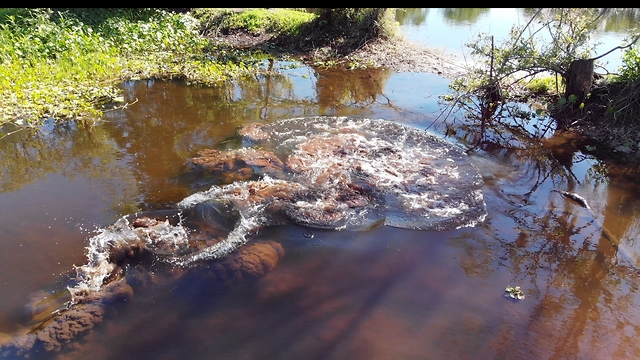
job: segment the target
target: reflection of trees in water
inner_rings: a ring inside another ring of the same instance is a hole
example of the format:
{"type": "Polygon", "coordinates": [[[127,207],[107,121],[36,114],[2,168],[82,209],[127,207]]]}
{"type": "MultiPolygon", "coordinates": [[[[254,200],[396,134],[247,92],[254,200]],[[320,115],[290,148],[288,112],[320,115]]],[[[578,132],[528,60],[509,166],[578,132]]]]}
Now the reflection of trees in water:
{"type": "Polygon", "coordinates": [[[117,144],[130,156],[134,175],[141,187],[140,201],[145,209],[171,206],[192,192],[192,184],[182,182],[175,172],[199,150],[229,145],[226,141],[238,127],[248,122],[269,119],[275,115],[296,115],[301,105],[296,102],[292,81],[289,77],[275,73],[247,77],[215,87],[196,87],[177,82],[167,82],[150,80],[124,83],[125,101],[135,103],[124,110],[107,114],[107,122],[103,125],[117,144]]]}
{"type": "MultiPolygon", "coordinates": [[[[314,80],[304,78],[302,86],[308,86],[309,94],[302,95],[296,88],[296,78],[276,71],[269,71],[215,87],[192,87],[178,82],[172,83],[150,80],[124,84],[125,102],[136,103],[121,111],[116,111],[108,114],[105,126],[113,139],[132,158],[131,163],[135,163],[135,175],[142,188],[141,203],[154,207],[172,204],[186,196],[202,184],[193,186],[179,186],[175,172],[186,160],[204,148],[226,148],[236,146],[228,140],[238,127],[250,122],[319,114],[336,115],[366,115],[372,112],[371,105],[376,104],[396,109],[383,92],[391,71],[379,69],[345,71],[318,69],[314,80]],[[315,84],[315,100],[312,92],[315,84]]],[[[268,70],[273,70],[274,63],[270,61],[268,70]]]]}
{"type": "Polygon", "coordinates": [[[125,196],[132,196],[136,187],[135,180],[130,175],[126,165],[119,161],[117,148],[105,130],[99,126],[86,129],[72,121],[52,126],[46,126],[40,131],[23,130],[0,140],[0,192],[16,191],[29,183],[46,178],[50,174],[59,173],[71,181],[80,178],[101,183],[101,187],[107,191],[114,202],[112,208],[116,210],[124,192],[125,196]]]}
{"type": "Polygon", "coordinates": [[[341,115],[347,115],[342,112],[349,110],[360,113],[359,109],[368,107],[378,102],[380,98],[383,98],[382,103],[389,104],[389,99],[384,95],[383,91],[390,74],[389,70],[382,69],[354,70],[349,72],[327,69],[325,70],[317,69],[317,78],[316,89],[318,105],[322,113],[327,114],[337,112],[341,115]],[[335,76],[339,72],[341,76],[335,76]]]}
{"type": "Polygon", "coordinates": [[[395,14],[395,19],[402,25],[420,25],[424,23],[428,15],[430,8],[397,8],[395,14]]]}
{"type": "MultiPolygon", "coordinates": [[[[529,292],[526,301],[536,301],[528,324],[523,324],[521,331],[515,331],[503,340],[519,344],[520,354],[541,354],[548,350],[556,357],[593,355],[592,349],[604,349],[606,355],[616,351],[626,354],[639,353],[634,340],[606,337],[601,334],[614,334],[622,328],[629,334],[640,334],[640,318],[637,314],[638,268],[626,262],[618,262],[618,254],[603,231],[603,225],[626,246],[631,245],[624,239],[637,237],[637,220],[639,211],[632,204],[638,203],[627,184],[620,187],[617,180],[608,179],[597,171],[587,172],[581,179],[574,169],[581,156],[577,145],[564,138],[561,132],[541,141],[533,134],[524,132],[525,127],[512,124],[496,124],[495,128],[489,127],[480,148],[497,158],[509,162],[517,171],[488,190],[494,193],[487,197],[490,216],[488,223],[480,226],[484,231],[449,240],[451,244],[461,249],[463,267],[469,276],[485,277],[498,266],[508,268],[515,282],[529,292]],[[548,192],[552,188],[582,193],[594,208],[595,218],[591,213],[555,192],[548,192]]],[[[457,129],[456,137],[472,140],[478,124],[464,124],[457,129]]],[[[639,185],[633,185],[636,194],[640,189],[639,185]]]]}
{"type": "Polygon", "coordinates": [[[239,90],[239,94],[233,96],[257,105],[263,104],[265,106],[282,101],[295,99],[294,89],[289,77],[279,74],[258,74],[251,77],[247,77],[243,79],[236,84],[235,89],[239,90]]]}
{"type": "MultiPolygon", "coordinates": [[[[591,8],[590,11],[602,12],[602,16],[596,27],[600,28],[607,32],[625,32],[629,29],[635,28],[640,21],[640,8],[591,8]]],[[[441,12],[442,16],[449,21],[456,24],[473,24],[478,20],[480,16],[489,12],[490,8],[444,8],[441,12]]],[[[420,25],[425,22],[430,9],[426,8],[401,8],[396,10],[396,20],[402,25],[420,25]]],[[[538,8],[525,8],[521,10],[525,17],[529,18],[537,12],[538,8]]],[[[548,16],[553,16],[562,10],[550,8],[542,12],[548,16]]]]}
{"type": "MultiPolygon", "coordinates": [[[[591,8],[590,10],[597,13],[601,11],[602,15],[596,27],[608,32],[626,32],[630,29],[635,28],[640,21],[640,8],[591,8]]],[[[489,12],[490,8],[444,8],[441,13],[444,18],[453,23],[458,24],[473,24],[478,20],[480,16],[489,12]]],[[[430,9],[426,8],[402,8],[396,10],[396,20],[402,25],[420,25],[424,23],[428,15],[430,9]]],[[[521,10],[525,17],[529,18],[537,12],[538,8],[525,8],[521,10]]],[[[543,12],[547,17],[557,15],[562,9],[558,9],[548,8],[543,12]]]]}
{"type": "Polygon", "coordinates": [[[453,23],[460,24],[464,24],[468,23],[472,24],[476,22],[480,16],[486,13],[491,9],[488,8],[443,8],[443,14],[446,19],[453,23]]]}
{"type": "MultiPolygon", "coordinates": [[[[527,290],[527,302],[534,302],[532,314],[528,316],[529,323],[523,324],[510,335],[509,343],[519,343],[515,353],[541,354],[537,351],[550,351],[560,359],[568,354],[576,355],[588,353],[593,349],[611,349],[612,339],[597,334],[602,333],[615,334],[618,326],[627,327],[636,333],[640,330],[635,312],[637,305],[633,300],[638,294],[638,282],[636,273],[632,268],[614,265],[615,252],[610,243],[599,234],[589,221],[578,214],[566,200],[559,196],[550,200],[547,211],[535,211],[520,204],[510,204],[502,209],[493,209],[494,215],[483,234],[474,233],[470,236],[449,240],[463,251],[462,266],[470,277],[486,277],[498,266],[506,268],[512,273],[514,282],[527,290]],[[494,229],[510,229],[516,230],[492,234],[488,232],[494,229]]],[[[614,343],[621,350],[633,349],[635,343],[614,343]]]]}
{"type": "Polygon", "coordinates": [[[125,100],[134,104],[124,110],[107,114],[107,122],[102,125],[126,155],[134,176],[140,185],[138,202],[142,204],[143,209],[170,206],[190,193],[189,187],[179,183],[176,173],[182,166],[187,158],[194,155],[198,149],[192,149],[193,146],[209,147],[231,134],[239,124],[238,119],[242,119],[244,110],[233,106],[226,100],[228,95],[224,86],[217,88],[190,87],[183,84],[149,80],[124,84],[125,100]]]}
{"type": "MultiPolygon", "coordinates": [[[[513,254],[506,265],[518,280],[532,285],[541,301],[535,305],[534,314],[526,328],[540,340],[553,332],[553,353],[557,356],[568,354],[580,354],[580,344],[586,342],[595,348],[608,348],[611,339],[604,339],[590,330],[595,329],[604,333],[615,333],[614,320],[624,313],[631,317],[623,322],[635,328],[638,319],[633,318],[633,306],[623,299],[629,295],[627,288],[637,287],[637,280],[628,276],[629,268],[614,265],[615,251],[607,239],[599,235],[598,230],[563,198],[551,198],[547,211],[543,213],[531,213],[519,218],[529,228],[522,242],[511,242],[503,238],[503,246],[513,254]]],[[[524,344],[529,347],[536,344],[524,344]]],[[[627,344],[620,347],[628,348],[627,344]]]]}
{"type": "Polygon", "coordinates": [[[636,28],[640,22],[640,8],[611,8],[607,9],[603,20],[604,22],[604,30],[608,32],[626,32],[630,29],[636,28]]]}
{"type": "Polygon", "coordinates": [[[298,99],[291,77],[274,72],[248,77],[238,81],[211,88],[187,86],[183,84],[149,80],[123,84],[126,102],[133,104],[124,109],[105,113],[105,122],[86,130],[76,128],[74,121],[51,127],[50,134],[22,131],[0,140],[1,191],[12,191],[47,174],[60,172],[67,178],[84,177],[106,182],[112,189],[114,202],[126,198],[146,208],[169,206],[194,191],[177,180],[175,171],[181,168],[185,160],[201,149],[225,146],[224,142],[238,127],[251,121],[266,120],[317,113],[319,105],[322,109],[355,106],[357,111],[376,101],[390,72],[381,70],[371,72],[355,71],[347,73],[346,77],[319,75],[317,84],[318,100],[298,99]]]}
{"type": "MultiPolygon", "coordinates": [[[[582,11],[589,11],[600,15],[597,22],[593,26],[594,29],[604,30],[606,32],[616,32],[627,33],[629,29],[635,28],[640,21],[640,8],[587,8],[582,11]]],[[[542,18],[548,19],[559,14],[568,9],[554,8],[548,8],[541,12],[542,18]]],[[[525,8],[523,11],[525,16],[529,18],[535,14],[538,10],[538,8],[525,8]]]]}
{"type": "Polygon", "coordinates": [[[295,109],[303,108],[309,106],[307,102],[297,98],[293,81],[291,76],[286,75],[274,70],[274,61],[269,59],[269,64],[268,71],[263,73],[245,77],[235,83],[230,89],[232,99],[243,102],[246,108],[251,109],[258,112],[254,114],[256,120],[259,119],[265,120],[291,113],[291,117],[296,113],[295,109]]]}

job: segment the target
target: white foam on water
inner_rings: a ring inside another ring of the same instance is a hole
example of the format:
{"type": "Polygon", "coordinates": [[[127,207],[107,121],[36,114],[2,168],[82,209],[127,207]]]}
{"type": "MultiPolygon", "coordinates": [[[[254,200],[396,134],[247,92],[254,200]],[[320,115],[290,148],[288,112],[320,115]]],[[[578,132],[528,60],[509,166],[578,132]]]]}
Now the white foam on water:
{"type": "Polygon", "coordinates": [[[181,225],[173,226],[167,221],[161,222],[154,226],[147,228],[135,228],[130,225],[128,220],[123,217],[107,228],[99,230],[98,234],[90,238],[87,253],[88,262],[84,265],[76,267],[76,274],[77,285],[67,288],[75,298],[86,292],[98,291],[113,274],[117,266],[112,260],[114,253],[128,247],[136,246],[160,253],[175,252],[188,246],[188,231],[181,225]]]}
{"type": "Polygon", "coordinates": [[[217,202],[229,205],[239,216],[230,233],[223,239],[202,249],[189,251],[189,230],[180,225],[173,226],[166,222],[147,228],[133,228],[124,217],[89,240],[87,264],[77,268],[79,284],[69,290],[75,295],[85,291],[98,291],[118,267],[110,261],[115,250],[142,242],[147,249],[175,266],[188,266],[194,263],[222,258],[246,243],[248,237],[262,227],[292,222],[311,227],[337,229],[365,229],[382,224],[404,228],[441,230],[475,225],[485,219],[486,211],[481,189],[483,182],[477,170],[462,151],[428,133],[387,121],[341,117],[313,117],[284,120],[261,126],[261,131],[270,135],[269,139],[247,139],[241,143],[254,144],[278,155],[286,166],[284,179],[275,179],[265,176],[259,180],[237,182],[222,186],[213,185],[210,189],[190,195],[177,204],[180,209],[188,209],[204,202],[217,202]]]}

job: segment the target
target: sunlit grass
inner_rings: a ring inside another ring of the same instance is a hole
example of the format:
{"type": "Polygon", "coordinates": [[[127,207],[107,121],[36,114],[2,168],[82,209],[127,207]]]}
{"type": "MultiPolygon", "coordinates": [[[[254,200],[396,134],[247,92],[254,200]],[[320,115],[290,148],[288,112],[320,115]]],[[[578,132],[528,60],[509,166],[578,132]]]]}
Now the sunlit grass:
{"type": "Polygon", "coordinates": [[[11,122],[21,125],[37,124],[44,118],[94,118],[101,115],[101,105],[121,101],[118,85],[122,80],[148,78],[178,78],[197,83],[210,84],[247,72],[247,66],[241,62],[219,61],[210,56],[207,40],[199,36],[197,20],[187,14],[176,14],[158,10],[130,10],[79,9],[55,11],[48,9],[1,9],[0,17],[0,123],[11,122]]]}
{"type": "Polygon", "coordinates": [[[292,9],[258,9],[256,8],[238,12],[225,9],[197,9],[193,10],[194,16],[198,17],[202,25],[202,29],[215,29],[224,33],[229,33],[240,30],[255,34],[270,32],[289,35],[297,35],[299,31],[304,25],[317,18],[317,15],[309,12],[292,9]]]}
{"type": "Polygon", "coordinates": [[[525,86],[526,89],[533,94],[538,95],[558,95],[564,92],[565,87],[561,80],[554,76],[540,76],[529,79],[525,86]]]}

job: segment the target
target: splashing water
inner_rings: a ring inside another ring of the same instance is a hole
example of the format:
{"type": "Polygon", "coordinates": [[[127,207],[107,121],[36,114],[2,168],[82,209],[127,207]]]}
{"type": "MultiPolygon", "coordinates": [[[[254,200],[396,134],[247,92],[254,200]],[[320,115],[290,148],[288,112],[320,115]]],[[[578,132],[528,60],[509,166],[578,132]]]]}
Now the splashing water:
{"type": "Polygon", "coordinates": [[[371,228],[382,224],[401,228],[440,230],[474,225],[485,218],[486,212],[481,189],[484,181],[462,151],[426,132],[384,120],[363,119],[344,117],[311,117],[284,120],[265,125],[250,125],[238,130],[246,148],[226,151],[248,162],[247,157],[268,154],[284,163],[277,180],[266,174],[255,180],[236,182],[222,186],[214,185],[209,190],[195,193],[177,204],[184,211],[200,206],[208,211],[215,210],[217,216],[226,217],[231,225],[227,236],[202,249],[190,246],[189,231],[180,223],[172,226],[167,220],[148,227],[134,227],[124,218],[90,239],[88,264],[78,268],[78,286],[69,290],[74,294],[97,290],[114,274],[114,252],[137,244],[157,255],[161,253],[161,259],[177,266],[188,266],[196,262],[222,258],[247,242],[247,237],[261,227],[283,224],[291,222],[314,228],[359,230],[371,228]],[[254,148],[261,151],[245,151],[254,148]]]}
{"type": "Polygon", "coordinates": [[[157,254],[169,253],[174,254],[188,247],[188,233],[186,228],[181,225],[173,226],[167,221],[155,223],[148,227],[132,227],[127,218],[123,217],[108,228],[100,230],[98,234],[90,239],[88,250],[88,263],[76,268],[78,285],[68,288],[73,297],[89,292],[97,291],[113,277],[119,262],[120,258],[132,255],[127,252],[147,250],[157,254]]]}
{"type": "MultiPolygon", "coordinates": [[[[259,156],[275,158],[284,165],[278,180],[264,174],[257,180],[237,182],[223,186],[214,185],[211,189],[187,197],[177,205],[185,209],[207,201],[221,201],[230,203],[240,214],[240,220],[225,240],[186,259],[175,260],[177,265],[186,265],[193,261],[221,258],[246,242],[246,236],[258,227],[292,222],[310,227],[337,229],[366,229],[382,224],[403,228],[440,230],[474,225],[485,218],[486,212],[481,190],[482,178],[463,152],[425,132],[387,121],[341,117],[311,117],[285,120],[266,125],[250,125],[238,131],[246,146],[263,149],[259,156]]],[[[245,152],[237,151],[233,154],[244,163],[251,163],[245,152]]]]}
{"type": "MultiPolygon", "coordinates": [[[[115,294],[128,297],[129,290],[117,281],[124,277],[128,260],[145,255],[177,267],[187,267],[195,263],[223,258],[247,243],[247,238],[262,227],[292,223],[312,228],[343,230],[364,230],[383,225],[419,230],[441,230],[472,226],[485,219],[486,209],[481,189],[483,180],[464,152],[426,132],[387,121],[344,117],[309,117],[284,120],[265,125],[248,125],[238,130],[244,145],[243,149],[208,152],[209,158],[194,158],[191,163],[206,167],[217,161],[225,165],[208,167],[229,172],[240,171],[242,180],[222,185],[214,185],[208,190],[196,193],[179,202],[176,210],[170,210],[163,216],[130,216],[122,218],[90,239],[88,247],[88,263],[77,268],[76,284],[68,288],[71,298],[66,308],[77,306],[76,313],[81,314],[84,305],[86,313],[99,314],[94,320],[100,322],[102,308],[98,299],[115,294]],[[194,231],[194,225],[214,230],[209,232],[194,231]]],[[[38,328],[53,338],[68,339],[54,322],[45,329],[41,323],[38,328]]],[[[79,316],[77,320],[68,317],[77,328],[84,331],[93,325],[79,316]]]]}

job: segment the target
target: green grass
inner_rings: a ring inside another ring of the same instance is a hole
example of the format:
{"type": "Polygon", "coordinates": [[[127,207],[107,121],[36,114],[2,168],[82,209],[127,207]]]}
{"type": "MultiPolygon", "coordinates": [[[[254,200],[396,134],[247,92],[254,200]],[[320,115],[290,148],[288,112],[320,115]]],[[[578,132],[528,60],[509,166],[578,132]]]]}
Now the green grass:
{"type": "Polygon", "coordinates": [[[315,19],[317,15],[303,11],[288,9],[250,9],[240,12],[222,9],[195,9],[192,12],[195,17],[199,18],[203,26],[201,30],[210,29],[218,30],[224,33],[231,33],[239,31],[245,31],[256,35],[268,32],[289,35],[297,35],[302,26],[315,19]]]}
{"type": "Polygon", "coordinates": [[[554,76],[539,76],[531,79],[525,86],[528,91],[536,95],[557,95],[564,91],[564,86],[561,79],[558,79],[554,76]]]}
{"type": "MultiPolygon", "coordinates": [[[[346,38],[353,37],[353,44],[359,46],[375,26],[386,18],[374,19],[375,9],[347,9],[321,12],[327,19],[315,14],[293,9],[250,9],[240,12],[224,9],[194,9],[185,15],[157,9],[82,9],[32,9],[0,8],[0,124],[13,123],[22,126],[35,126],[47,118],[64,119],[95,119],[100,117],[105,108],[123,102],[119,85],[123,81],[149,78],[185,80],[190,83],[209,85],[260,70],[254,66],[264,54],[257,50],[239,50],[227,45],[217,44],[205,36],[215,32],[230,33],[240,31],[258,34],[269,32],[282,35],[283,43],[300,44],[299,48],[308,50],[305,44],[313,47],[347,43],[346,38]]],[[[351,67],[360,67],[364,64],[352,60],[351,67]]]]}
{"type": "Polygon", "coordinates": [[[117,86],[122,80],[148,78],[178,78],[197,83],[210,84],[248,72],[248,67],[239,58],[234,62],[214,59],[211,55],[212,48],[207,40],[199,36],[199,21],[187,14],[176,14],[154,9],[131,10],[83,9],[60,10],[42,9],[13,9],[0,9],[0,123],[13,122],[20,125],[36,125],[44,118],[94,118],[100,116],[102,105],[122,100],[117,86]]]}

